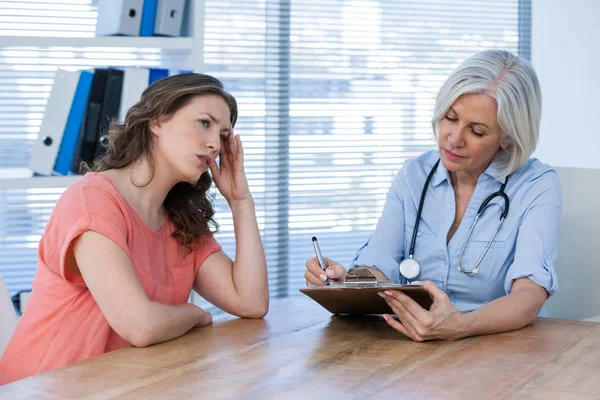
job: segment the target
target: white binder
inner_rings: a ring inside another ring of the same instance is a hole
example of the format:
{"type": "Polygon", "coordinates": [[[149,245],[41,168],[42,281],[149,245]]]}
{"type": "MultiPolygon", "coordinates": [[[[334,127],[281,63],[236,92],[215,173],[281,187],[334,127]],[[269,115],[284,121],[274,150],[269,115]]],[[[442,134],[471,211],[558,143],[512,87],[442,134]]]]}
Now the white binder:
{"type": "Polygon", "coordinates": [[[98,14],[96,30],[96,36],[122,35],[131,36],[139,36],[141,19],[143,6],[143,0],[98,0],[98,14]]]}
{"type": "Polygon", "coordinates": [[[157,10],[154,27],[154,35],[161,36],[171,36],[176,37],[181,36],[182,22],[185,9],[185,0],[158,0],[157,6],[157,10]]]}
{"type": "Polygon", "coordinates": [[[32,151],[29,163],[29,168],[35,173],[46,175],[52,174],[68,118],[74,96],[79,81],[80,71],[67,71],[59,69],[56,73],[50,94],[45,108],[43,117],[37,139],[32,151]]]}
{"type": "Polygon", "coordinates": [[[118,118],[119,122],[123,123],[128,110],[139,101],[142,93],[148,86],[149,78],[149,70],[146,68],[124,68],[124,74],[120,107],[118,118]]]}

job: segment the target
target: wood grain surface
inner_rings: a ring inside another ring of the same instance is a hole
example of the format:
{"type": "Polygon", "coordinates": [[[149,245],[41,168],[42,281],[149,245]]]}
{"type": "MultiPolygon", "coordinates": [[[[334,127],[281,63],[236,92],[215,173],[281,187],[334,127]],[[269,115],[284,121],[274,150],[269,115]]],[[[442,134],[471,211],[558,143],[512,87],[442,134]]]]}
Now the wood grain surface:
{"type": "Polygon", "coordinates": [[[0,387],[0,399],[169,398],[233,399],[329,399],[376,398],[463,399],[524,398],[533,399],[562,398],[575,399],[600,398],[600,323],[539,318],[535,325],[514,332],[470,338],[457,341],[415,343],[390,328],[381,317],[369,316],[334,316],[306,297],[295,297],[272,301],[270,312],[264,320],[231,319],[206,327],[196,329],[173,341],[140,349],[130,348],[113,352],[0,387]]]}

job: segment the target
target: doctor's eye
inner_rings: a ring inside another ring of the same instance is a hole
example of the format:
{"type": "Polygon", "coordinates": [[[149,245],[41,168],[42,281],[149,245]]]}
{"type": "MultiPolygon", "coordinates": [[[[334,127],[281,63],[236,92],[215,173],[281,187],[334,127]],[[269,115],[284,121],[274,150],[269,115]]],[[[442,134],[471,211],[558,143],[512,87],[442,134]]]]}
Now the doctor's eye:
{"type": "Polygon", "coordinates": [[[455,118],[451,116],[448,114],[447,113],[444,117],[444,119],[449,120],[447,121],[453,122],[453,123],[458,121],[458,118],[455,118]]]}
{"type": "Polygon", "coordinates": [[[210,126],[210,121],[202,119],[200,119],[199,122],[201,125],[207,128],[210,126]]]}
{"type": "Polygon", "coordinates": [[[476,136],[479,137],[483,137],[484,135],[484,133],[479,132],[474,129],[471,129],[472,133],[476,136]]]}

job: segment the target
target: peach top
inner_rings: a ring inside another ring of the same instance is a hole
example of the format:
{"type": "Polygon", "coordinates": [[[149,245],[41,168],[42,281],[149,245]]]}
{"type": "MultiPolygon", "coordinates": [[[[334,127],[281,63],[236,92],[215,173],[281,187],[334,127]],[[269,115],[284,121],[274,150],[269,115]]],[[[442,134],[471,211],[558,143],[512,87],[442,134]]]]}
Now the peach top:
{"type": "Polygon", "coordinates": [[[77,237],[87,231],[94,231],[108,238],[128,254],[149,300],[174,305],[187,303],[198,268],[211,253],[219,251],[221,247],[212,235],[201,241],[192,253],[171,236],[175,227],[168,218],[159,232],[151,231],[106,176],[98,173],[88,173],[65,191],[58,201],[48,222],[39,245],[38,255],[39,261],[27,307],[0,361],[0,385],[66,365],[130,345],[113,330],[105,318],[80,275],[73,275],[65,271],[65,261],[69,248],[77,237]]]}

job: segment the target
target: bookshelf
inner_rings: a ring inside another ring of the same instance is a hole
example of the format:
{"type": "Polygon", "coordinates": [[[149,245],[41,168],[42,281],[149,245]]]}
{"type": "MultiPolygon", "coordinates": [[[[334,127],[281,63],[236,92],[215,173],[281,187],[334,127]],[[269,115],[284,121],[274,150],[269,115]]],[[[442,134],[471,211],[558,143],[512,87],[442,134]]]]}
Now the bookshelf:
{"type": "MultiPolygon", "coordinates": [[[[150,54],[155,52],[160,54],[159,63],[156,67],[183,69],[201,73],[204,69],[203,44],[204,36],[204,0],[187,0],[181,37],[143,37],[107,36],[93,37],[89,32],[79,33],[75,38],[73,32],[54,31],[56,36],[44,37],[42,29],[37,36],[28,36],[32,33],[38,34],[35,30],[26,31],[24,36],[0,36],[0,50],[9,50],[12,55],[3,57],[0,51],[0,67],[11,67],[10,63],[15,63],[14,53],[27,64],[27,60],[20,55],[22,51],[38,51],[42,54],[58,54],[57,59],[64,56],[63,64],[53,62],[39,66],[42,72],[54,67],[69,69],[78,68],[78,64],[69,64],[69,54],[78,53],[82,59],[105,52],[96,60],[91,58],[94,67],[115,66],[107,64],[110,53],[124,54],[142,49],[150,54]]],[[[3,221],[0,225],[0,241],[7,239],[5,244],[0,248],[4,258],[0,260],[0,269],[17,281],[27,281],[34,271],[37,264],[37,244],[43,228],[59,191],[66,188],[81,177],[77,175],[33,177],[29,168],[0,168],[0,217],[3,221]],[[25,233],[22,224],[31,224],[31,232],[25,233]],[[44,189],[48,189],[48,195],[44,194],[44,189]]],[[[189,300],[203,307],[207,304],[193,291],[189,300]]],[[[35,72],[31,72],[31,78],[36,80],[35,72]]],[[[7,149],[1,154],[11,155],[7,149]]],[[[136,66],[136,64],[128,63],[123,66],[136,66]]]]}
{"type": "MultiPolygon", "coordinates": [[[[29,139],[38,132],[30,129],[35,125],[26,125],[22,122],[26,112],[34,114],[33,118],[40,118],[45,106],[43,90],[47,90],[49,72],[58,67],[70,70],[79,69],[83,67],[140,66],[191,70],[195,72],[203,72],[204,0],[187,0],[181,37],[94,36],[89,31],[89,16],[94,14],[77,11],[84,18],[80,21],[64,22],[72,28],[62,30],[54,28],[52,20],[38,17],[38,28],[21,29],[22,34],[10,36],[9,30],[3,30],[4,35],[0,35],[0,69],[4,72],[1,93],[5,95],[2,105],[4,109],[0,123],[0,145],[7,146],[0,149],[0,157],[6,157],[0,171],[0,262],[0,272],[12,292],[28,288],[37,266],[37,246],[48,217],[60,193],[78,179],[79,175],[59,176],[34,176],[23,161],[27,153],[23,138],[29,139]],[[18,98],[14,90],[21,89],[21,85],[28,87],[39,86],[40,92],[27,92],[27,103],[10,104],[10,98],[18,98]],[[44,30],[49,30],[54,33],[44,37],[44,30]],[[114,60],[121,60],[123,64],[113,64],[114,60]]],[[[202,301],[195,293],[190,300],[198,304],[202,301]]],[[[62,9],[70,9],[71,3],[64,2],[62,9]]],[[[74,10],[83,8],[74,4],[74,10]]],[[[12,8],[5,11],[10,15],[12,8]]],[[[42,5],[42,11],[49,7],[42,5]]]]}
{"type": "MultiPolygon", "coordinates": [[[[180,59],[183,54],[186,60],[183,65],[176,65],[182,69],[190,69],[195,72],[201,72],[203,68],[203,56],[202,52],[204,27],[204,0],[187,0],[185,17],[184,18],[181,37],[148,37],[126,36],[74,37],[11,36],[0,36],[0,48],[20,49],[24,48],[63,51],[73,49],[83,50],[87,48],[102,49],[158,49],[161,54],[161,58],[168,61],[171,55],[176,59],[180,59]]],[[[0,190],[9,190],[55,188],[65,188],[74,182],[80,176],[59,176],[33,177],[31,171],[25,168],[0,168],[0,190]]],[[[59,64],[58,67],[68,68],[68,65],[63,66],[59,64]]],[[[96,65],[100,68],[104,65],[96,65]]]]}

